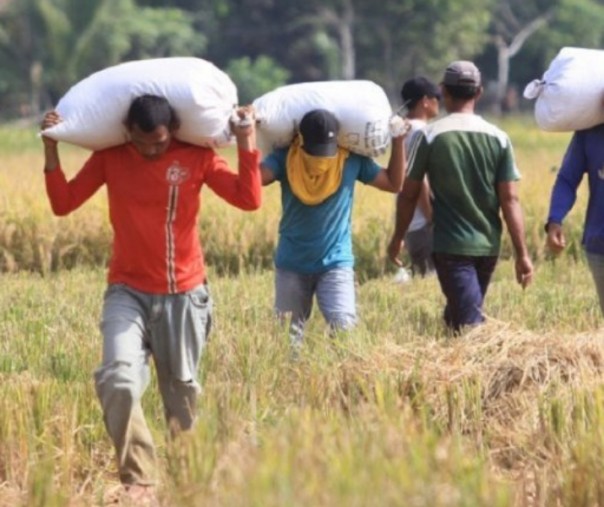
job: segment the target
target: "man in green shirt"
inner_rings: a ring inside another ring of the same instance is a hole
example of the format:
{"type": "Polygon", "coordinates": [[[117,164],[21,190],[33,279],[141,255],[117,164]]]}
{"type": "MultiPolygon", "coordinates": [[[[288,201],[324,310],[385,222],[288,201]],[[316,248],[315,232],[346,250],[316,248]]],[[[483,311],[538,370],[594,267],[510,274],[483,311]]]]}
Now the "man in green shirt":
{"type": "Polygon", "coordinates": [[[411,219],[421,188],[423,178],[427,175],[432,189],[434,233],[433,257],[440,285],[446,300],[444,318],[447,326],[456,331],[467,325],[474,325],[484,321],[482,310],[484,298],[499,255],[502,231],[501,213],[509,231],[515,253],[516,279],[524,288],[532,281],[533,267],[526,247],[522,212],[517,192],[517,181],[520,177],[515,164],[512,146],[506,133],[474,113],[476,103],[482,93],[481,76],[477,67],[470,61],[454,61],[446,68],[441,85],[444,106],[449,115],[429,125],[415,140],[409,151],[409,170],[403,189],[398,198],[395,229],[388,248],[389,259],[399,265],[400,246],[411,219]]]}

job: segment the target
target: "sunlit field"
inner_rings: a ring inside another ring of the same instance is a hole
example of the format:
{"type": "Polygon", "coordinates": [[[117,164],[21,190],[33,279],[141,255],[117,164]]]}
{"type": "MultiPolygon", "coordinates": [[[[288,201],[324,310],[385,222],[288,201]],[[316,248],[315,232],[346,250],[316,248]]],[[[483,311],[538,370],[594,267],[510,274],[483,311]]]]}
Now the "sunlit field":
{"type": "MultiPolygon", "coordinates": [[[[200,231],[210,269],[216,323],[204,357],[201,375],[204,388],[196,429],[173,442],[168,440],[159,396],[153,384],[142,401],[160,453],[160,498],[164,506],[604,506],[604,387],[604,338],[596,295],[579,246],[586,193],[584,188],[565,225],[570,243],[566,253],[554,260],[545,252],[543,228],[551,187],[570,135],[538,132],[531,117],[496,121],[510,133],[523,177],[519,187],[525,215],[528,244],[537,268],[534,283],[524,291],[515,283],[508,237],[486,301],[487,324],[452,338],[441,323],[443,300],[435,278],[415,279],[407,284],[395,284],[384,254],[393,223],[394,197],[358,184],[353,220],[358,279],[359,328],[349,334],[330,339],[320,314],[313,313],[300,358],[292,360],[285,331],[274,322],[272,256],[280,212],[278,186],[267,187],[262,209],[252,213],[237,211],[204,189],[200,231]]],[[[98,325],[110,239],[104,190],[66,219],[53,217],[44,192],[41,143],[34,131],[13,126],[0,128],[0,271],[0,505],[69,506],[102,505],[117,482],[113,450],[105,431],[91,378],[102,353],[98,325]]],[[[88,152],[61,144],[63,167],[74,175],[88,152]]]]}

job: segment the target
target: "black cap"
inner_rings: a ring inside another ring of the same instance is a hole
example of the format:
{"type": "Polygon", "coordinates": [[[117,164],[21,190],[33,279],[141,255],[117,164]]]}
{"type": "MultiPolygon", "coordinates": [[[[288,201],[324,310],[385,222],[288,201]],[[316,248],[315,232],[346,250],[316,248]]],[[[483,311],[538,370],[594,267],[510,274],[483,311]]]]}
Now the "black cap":
{"type": "Polygon", "coordinates": [[[441,94],[439,87],[434,83],[425,77],[423,76],[418,76],[405,81],[401,90],[401,97],[403,102],[411,108],[421,99],[426,96],[430,98],[436,98],[440,100],[441,94]]]}
{"type": "Polygon", "coordinates": [[[305,114],[300,122],[299,131],[302,137],[302,147],[304,151],[313,156],[326,157],[331,157],[336,155],[337,151],[337,136],[339,128],[338,122],[333,113],[323,109],[316,109],[305,114]]]}

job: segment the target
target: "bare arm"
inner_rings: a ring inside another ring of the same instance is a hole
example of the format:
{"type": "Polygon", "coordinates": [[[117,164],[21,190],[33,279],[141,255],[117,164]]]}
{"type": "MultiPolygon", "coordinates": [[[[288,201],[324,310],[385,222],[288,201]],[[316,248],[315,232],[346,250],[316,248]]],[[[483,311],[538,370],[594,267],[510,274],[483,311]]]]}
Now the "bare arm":
{"type": "Polygon", "coordinates": [[[428,221],[428,222],[432,222],[432,205],[430,197],[430,186],[428,182],[428,178],[424,177],[417,204],[417,206],[428,221]]]}
{"type": "MultiPolygon", "coordinates": [[[[45,162],[44,167],[44,172],[50,172],[60,167],[60,160],[58,152],[58,145],[57,141],[47,136],[42,134],[42,139],[44,146],[44,158],[45,162]]],[[[40,126],[42,131],[43,131],[61,122],[60,116],[55,111],[51,111],[45,114],[40,126]]]]}
{"type": "Polygon", "coordinates": [[[253,106],[248,105],[240,107],[235,111],[230,123],[231,132],[232,132],[236,139],[237,145],[239,150],[252,151],[256,150],[256,129],[255,112],[253,106]]]}
{"type": "Polygon", "coordinates": [[[525,240],[525,233],[523,216],[517,192],[517,184],[513,181],[508,182],[502,182],[498,184],[498,195],[504,220],[508,229],[515,253],[515,258],[516,278],[518,282],[524,288],[531,283],[533,275],[533,266],[527,248],[525,240]]]}
{"type": "Polygon", "coordinates": [[[406,133],[400,136],[392,138],[390,158],[386,169],[382,169],[377,175],[375,179],[368,184],[383,191],[395,193],[400,192],[403,185],[404,177],[404,173],[406,165],[406,152],[404,142],[406,133]]]}
{"type": "Polygon", "coordinates": [[[397,195],[395,226],[394,231],[387,249],[389,259],[398,266],[402,265],[399,258],[402,242],[414,212],[422,186],[422,182],[410,179],[406,179],[404,183],[402,191],[397,195]]]}
{"type": "Polygon", "coordinates": [[[261,181],[263,186],[269,185],[275,181],[275,177],[273,172],[270,169],[263,165],[261,165],[261,181]]]}
{"type": "Polygon", "coordinates": [[[562,224],[555,223],[550,221],[547,226],[547,243],[548,247],[553,254],[556,255],[560,254],[566,246],[566,239],[563,231],[562,224]]]}

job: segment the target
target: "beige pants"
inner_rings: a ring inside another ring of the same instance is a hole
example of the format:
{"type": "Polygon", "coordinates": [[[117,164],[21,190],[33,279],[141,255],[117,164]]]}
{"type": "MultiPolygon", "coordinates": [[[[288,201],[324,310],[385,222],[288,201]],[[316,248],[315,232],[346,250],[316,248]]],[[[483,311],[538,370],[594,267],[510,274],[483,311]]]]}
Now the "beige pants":
{"type": "Polygon", "coordinates": [[[103,363],[94,373],[96,391],[102,407],[105,425],[116,449],[120,480],[126,484],[153,484],[156,479],[154,446],[141,407],[140,400],[150,381],[149,357],[153,356],[166,419],[173,434],[191,428],[195,419],[196,400],[202,389],[197,380],[199,362],[211,324],[212,301],[206,284],[186,293],[167,295],[156,295],[139,292],[125,285],[118,284],[108,286],[105,294],[101,325],[103,336],[103,363]]]}

